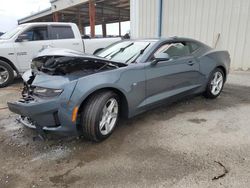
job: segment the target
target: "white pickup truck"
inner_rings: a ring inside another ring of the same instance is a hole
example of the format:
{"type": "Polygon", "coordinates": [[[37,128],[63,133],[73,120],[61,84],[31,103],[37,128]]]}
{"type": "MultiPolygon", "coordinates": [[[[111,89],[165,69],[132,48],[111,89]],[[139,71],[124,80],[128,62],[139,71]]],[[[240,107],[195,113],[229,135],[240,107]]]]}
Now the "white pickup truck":
{"type": "Polygon", "coordinates": [[[59,48],[65,48],[92,54],[101,49],[102,49],[115,42],[121,40],[121,38],[108,38],[86,39],[82,39],[80,32],[76,24],[70,23],[40,22],[42,23],[31,23],[20,25],[13,30],[6,33],[0,37],[0,87],[4,87],[13,82],[15,75],[20,75],[30,68],[30,64],[32,59],[41,51],[46,48],[50,47],[59,48]]]}

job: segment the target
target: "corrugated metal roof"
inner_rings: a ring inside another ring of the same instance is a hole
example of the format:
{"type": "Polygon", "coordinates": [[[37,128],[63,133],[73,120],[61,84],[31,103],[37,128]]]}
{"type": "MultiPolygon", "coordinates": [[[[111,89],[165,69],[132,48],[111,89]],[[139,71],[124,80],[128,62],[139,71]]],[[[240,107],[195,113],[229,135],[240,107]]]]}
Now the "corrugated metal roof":
{"type": "Polygon", "coordinates": [[[36,19],[42,17],[52,14],[52,10],[51,7],[46,9],[33,14],[18,20],[19,25],[20,24],[28,22],[28,21],[36,19]]]}
{"type": "MultiPolygon", "coordinates": [[[[57,12],[59,16],[59,21],[66,22],[71,22],[78,23],[79,14],[82,19],[82,25],[89,25],[89,0],[76,0],[72,1],[64,0],[53,0],[51,8],[45,10],[29,16],[19,20],[19,24],[30,22],[48,21],[52,21],[52,14],[57,12]]],[[[111,0],[95,0],[96,10],[96,25],[104,23],[110,23],[128,21],[130,20],[130,0],[119,0],[115,1],[111,0]]]]}

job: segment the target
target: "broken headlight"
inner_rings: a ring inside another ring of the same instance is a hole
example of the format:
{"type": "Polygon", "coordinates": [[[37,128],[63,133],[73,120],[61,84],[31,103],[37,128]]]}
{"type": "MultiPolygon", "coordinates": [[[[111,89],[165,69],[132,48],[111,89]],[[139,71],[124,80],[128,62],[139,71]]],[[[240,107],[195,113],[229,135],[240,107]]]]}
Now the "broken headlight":
{"type": "Polygon", "coordinates": [[[42,62],[37,60],[32,60],[31,65],[31,67],[29,68],[33,69],[31,70],[38,69],[42,66],[42,62]]]}
{"type": "Polygon", "coordinates": [[[40,97],[54,97],[59,96],[62,92],[64,90],[60,89],[52,89],[39,87],[35,87],[33,91],[33,94],[40,97]]]}

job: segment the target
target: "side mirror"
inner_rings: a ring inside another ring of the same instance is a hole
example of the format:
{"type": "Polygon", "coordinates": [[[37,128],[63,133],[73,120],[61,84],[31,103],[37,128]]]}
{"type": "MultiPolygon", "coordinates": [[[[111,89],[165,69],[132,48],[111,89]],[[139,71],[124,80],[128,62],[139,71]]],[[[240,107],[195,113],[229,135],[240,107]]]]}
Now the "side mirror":
{"type": "Polygon", "coordinates": [[[19,42],[28,41],[29,39],[27,34],[20,34],[16,40],[16,42],[19,42]]]}
{"type": "Polygon", "coordinates": [[[154,55],[154,59],[152,63],[154,65],[161,61],[166,61],[170,60],[170,56],[166,53],[158,53],[154,55]]]}

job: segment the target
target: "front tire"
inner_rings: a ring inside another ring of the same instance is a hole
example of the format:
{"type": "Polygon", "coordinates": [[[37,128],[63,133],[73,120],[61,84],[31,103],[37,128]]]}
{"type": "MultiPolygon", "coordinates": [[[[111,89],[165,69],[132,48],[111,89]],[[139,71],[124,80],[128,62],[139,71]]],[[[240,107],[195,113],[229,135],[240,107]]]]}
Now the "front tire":
{"type": "Polygon", "coordinates": [[[0,88],[6,87],[8,85],[13,82],[14,78],[14,71],[11,66],[7,63],[3,61],[0,60],[0,88]]]}
{"type": "Polygon", "coordinates": [[[119,113],[119,100],[118,95],[111,91],[102,91],[104,92],[97,93],[90,97],[87,101],[83,110],[81,114],[81,125],[83,133],[83,135],[86,139],[97,142],[104,140],[110,136],[113,132],[115,128],[118,121],[119,113]]]}
{"type": "Polygon", "coordinates": [[[205,97],[207,98],[214,99],[218,97],[223,89],[225,81],[225,77],[224,73],[220,68],[216,68],[211,74],[207,85],[206,90],[204,94],[205,97]]]}

